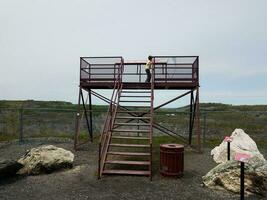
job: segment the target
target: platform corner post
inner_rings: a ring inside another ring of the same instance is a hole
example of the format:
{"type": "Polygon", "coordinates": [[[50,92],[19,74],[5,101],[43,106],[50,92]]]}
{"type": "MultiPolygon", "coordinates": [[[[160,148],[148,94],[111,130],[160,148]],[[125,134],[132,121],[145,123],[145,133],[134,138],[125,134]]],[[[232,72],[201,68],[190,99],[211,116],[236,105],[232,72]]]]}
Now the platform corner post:
{"type": "Polygon", "coordinates": [[[90,128],[89,130],[90,134],[90,139],[92,143],[93,141],[93,121],[92,123],[93,119],[93,115],[92,104],[92,97],[91,90],[90,88],[88,92],[89,98],[89,114],[90,120],[89,118],[90,122],[89,120],[90,124],[89,122],[90,128]]]}

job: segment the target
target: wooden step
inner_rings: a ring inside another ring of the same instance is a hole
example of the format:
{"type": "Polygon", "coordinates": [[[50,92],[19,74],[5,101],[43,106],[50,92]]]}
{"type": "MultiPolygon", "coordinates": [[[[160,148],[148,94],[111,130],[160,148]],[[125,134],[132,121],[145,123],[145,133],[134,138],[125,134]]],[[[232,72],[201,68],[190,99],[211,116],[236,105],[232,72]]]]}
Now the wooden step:
{"type": "Polygon", "coordinates": [[[141,103],[147,103],[152,101],[145,101],[141,100],[143,101],[133,100],[120,100],[120,102],[128,102],[141,103]]]}
{"type": "Polygon", "coordinates": [[[118,116],[117,115],[116,119],[150,119],[150,117],[133,117],[135,116],[130,117],[118,116]]]}
{"type": "Polygon", "coordinates": [[[113,125],[125,126],[123,125],[130,126],[150,126],[150,124],[140,123],[116,123],[113,125]]]}
{"type": "Polygon", "coordinates": [[[136,129],[113,129],[112,132],[134,132],[147,133],[151,131],[149,130],[142,130],[138,129],[140,130],[136,129]]]}
{"type": "Polygon", "coordinates": [[[109,164],[115,164],[130,165],[150,165],[150,162],[148,161],[136,161],[120,160],[108,160],[104,163],[109,164]]]}
{"type": "Polygon", "coordinates": [[[117,113],[147,113],[151,111],[149,110],[130,110],[126,111],[117,111],[117,113]]]}
{"type": "Polygon", "coordinates": [[[151,96],[134,96],[130,95],[132,96],[126,96],[122,95],[119,97],[124,97],[122,98],[126,97],[129,98],[127,97],[132,98],[151,98],[151,96]]]}
{"type": "Polygon", "coordinates": [[[139,108],[146,109],[150,110],[151,107],[147,105],[143,106],[139,105],[141,106],[137,105],[139,106],[127,105],[126,105],[121,106],[130,110],[132,109],[135,110],[139,108]]]}
{"type": "Polygon", "coordinates": [[[150,148],[150,145],[140,144],[124,144],[113,143],[109,144],[109,146],[116,147],[133,147],[136,148],[134,147],[139,148],[150,148]]]}
{"type": "Polygon", "coordinates": [[[151,93],[151,90],[145,91],[125,91],[123,89],[121,93],[151,93]]]}
{"type": "Polygon", "coordinates": [[[139,140],[149,140],[149,138],[145,137],[134,137],[120,136],[112,136],[112,139],[124,139],[139,140]]]}
{"type": "Polygon", "coordinates": [[[128,156],[150,156],[150,153],[140,152],[108,152],[108,155],[113,155],[128,156]]]}
{"type": "Polygon", "coordinates": [[[150,174],[150,172],[148,171],[132,170],[116,170],[112,169],[114,170],[105,170],[104,169],[103,174],[113,174],[128,175],[136,175],[145,176],[149,176],[150,174]]]}

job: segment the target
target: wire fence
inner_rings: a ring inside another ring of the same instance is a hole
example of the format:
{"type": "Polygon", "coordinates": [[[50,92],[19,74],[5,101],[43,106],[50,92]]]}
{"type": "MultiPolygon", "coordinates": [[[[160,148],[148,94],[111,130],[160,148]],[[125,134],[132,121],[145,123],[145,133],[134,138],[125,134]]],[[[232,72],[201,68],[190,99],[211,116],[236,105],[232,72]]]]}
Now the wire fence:
{"type": "MultiPolygon", "coordinates": [[[[7,141],[15,139],[19,139],[21,142],[27,138],[42,137],[64,137],[73,138],[75,131],[76,110],[72,109],[54,109],[28,108],[20,109],[0,108],[0,141],[7,141]]],[[[261,111],[202,111],[200,118],[202,134],[202,142],[205,143],[214,140],[222,140],[226,135],[230,135],[235,128],[241,128],[255,140],[260,141],[267,141],[267,111],[261,111]]],[[[189,112],[157,111],[155,114],[155,122],[162,126],[166,127],[171,131],[188,138],[189,128],[189,112]]],[[[106,110],[95,110],[93,113],[93,132],[95,136],[100,135],[102,128],[106,114],[106,110]]],[[[87,127],[85,118],[84,116],[81,125],[81,134],[87,135],[87,127]]],[[[163,134],[156,130],[155,129],[154,136],[163,134]]]]}

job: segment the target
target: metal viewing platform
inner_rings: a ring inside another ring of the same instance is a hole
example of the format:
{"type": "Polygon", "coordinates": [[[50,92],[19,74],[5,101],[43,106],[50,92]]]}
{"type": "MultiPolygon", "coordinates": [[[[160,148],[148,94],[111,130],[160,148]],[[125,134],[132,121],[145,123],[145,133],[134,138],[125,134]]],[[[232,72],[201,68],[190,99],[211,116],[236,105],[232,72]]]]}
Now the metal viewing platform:
{"type": "Polygon", "coordinates": [[[82,115],[85,117],[89,135],[88,141],[93,139],[92,95],[109,104],[106,118],[103,124],[103,129],[99,141],[99,158],[98,175],[100,179],[102,175],[115,174],[137,175],[148,176],[152,179],[152,144],[153,130],[155,129],[161,132],[180,139],[186,144],[200,151],[200,123],[199,118],[200,114],[199,109],[199,56],[153,56],[151,62],[151,80],[149,83],[145,82],[146,76],[145,69],[146,61],[125,61],[122,57],[119,56],[115,57],[80,57],[80,81],[79,88],[78,109],[76,121],[76,128],[74,144],[76,151],[84,142],[80,142],[80,127],[82,115]],[[188,129],[188,138],[162,125],[154,120],[154,111],[163,107],[187,95],[190,95],[188,129]],[[172,99],[168,100],[160,105],[154,106],[154,90],[173,90],[171,91],[183,90],[184,93],[179,95],[172,99]],[[95,91],[99,89],[110,89],[112,93],[111,97],[106,97],[95,91]],[[193,130],[195,133],[196,143],[192,144],[193,130]],[[84,92],[88,93],[88,98],[84,99],[84,92]],[[127,157],[132,159],[127,161],[127,157]],[[138,171],[136,166],[139,167],[138,171]]]}

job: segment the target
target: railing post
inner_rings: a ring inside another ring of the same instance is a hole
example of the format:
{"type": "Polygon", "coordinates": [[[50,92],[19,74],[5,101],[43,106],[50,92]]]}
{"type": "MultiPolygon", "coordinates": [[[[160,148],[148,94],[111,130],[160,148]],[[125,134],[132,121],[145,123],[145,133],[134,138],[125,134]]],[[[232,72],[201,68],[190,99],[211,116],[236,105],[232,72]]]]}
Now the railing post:
{"type": "Polygon", "coordinates": [[[228,141],[227,144],[227,159],[229,162],[230,158],[230,141],[228,141]]]}
{"type": "Polygon", "coordinates": [[[244,181],[245,177],[245,162],[248,162],[251,157],[250,154],[238,153],[236,153],[234,159],[240,163],[240,199],[243,200],[244,200],[245,192],[245,188],[244,184],[245,180],[244,181]]]}
{"type": "Polygon", "coordinates": [[[240,167],[240,199],[243,200],[244,200],[244,170],[245,166],[244,168],[244,162],[240,162],[241,166],[240,167]]]}
{"type": "Polygon", "coordinates": [[[195,60],[192,65],[192,82],[194,82],[194,68],[196,60],[195,60]]]}
{"type": "Polygon", "coordinates": [[[198,84],[199,82],[199,56],[197,56],[197,60],[196,69],[197,67],[196,72],[196,74],[197,78],[196,76],[198,84]]]}

